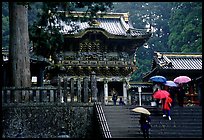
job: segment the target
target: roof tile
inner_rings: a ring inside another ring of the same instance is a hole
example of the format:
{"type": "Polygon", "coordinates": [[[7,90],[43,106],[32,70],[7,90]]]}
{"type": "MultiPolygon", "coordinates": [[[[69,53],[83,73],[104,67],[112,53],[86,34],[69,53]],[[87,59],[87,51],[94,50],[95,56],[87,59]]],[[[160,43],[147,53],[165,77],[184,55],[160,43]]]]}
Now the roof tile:
{"type": "MultiPolygon", "coordinates": [[[[168,65],[163,65],[162,68],[165,69],[173,69],[177,70],[175,69],[186,70],[202,70],[202,58],[201,54],[199,58],[199,56],[197,57],[188,56],[184,57],[180,57],[179,55],[177,56],[167,56],[167,58],[171,61],[172,65],[171,67],[167,66],[168,65]]],[[[159,58],[156,58],[160,60],[160,62],[166,62],[164,58],[163,57],[159,58]]]]}

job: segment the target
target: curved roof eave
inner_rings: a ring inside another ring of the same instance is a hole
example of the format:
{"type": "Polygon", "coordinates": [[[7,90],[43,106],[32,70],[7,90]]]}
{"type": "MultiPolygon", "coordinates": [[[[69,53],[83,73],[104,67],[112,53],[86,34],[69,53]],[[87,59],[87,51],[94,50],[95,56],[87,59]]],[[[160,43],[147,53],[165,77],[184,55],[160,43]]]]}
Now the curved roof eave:
{"type": "Polygon", "coordinates": [[[112,38],[123,39],[134,39],[132,40],[137,39],[148,39],[151,35],[151,33],[146,35],[135,36],[127,35],[118,35],[112,34],[108,32],[104,29],[100,28],[95,28],[91,27],[93,28],[88,28],[77,33],[71,34],[64,34],[65,37],[82,38],[85,34],[89,32],[93,32],[98,33],[96,32],[100,33],[99,32],[103,34],[108,38],[112,38]]]}

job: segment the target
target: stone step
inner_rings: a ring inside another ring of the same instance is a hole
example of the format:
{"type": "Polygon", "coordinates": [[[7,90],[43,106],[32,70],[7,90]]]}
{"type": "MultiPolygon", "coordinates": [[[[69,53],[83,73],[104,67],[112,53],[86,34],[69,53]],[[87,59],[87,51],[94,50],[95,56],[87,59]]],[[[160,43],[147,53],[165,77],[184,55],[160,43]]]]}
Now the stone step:
{"type": "MultiPolygon", "coordinates": [[[[141,113],[132,112],[134,111],[127,109],[122,109],[110,108],[108,109],[104,108],[104,111],[108,113],[119,113],[117,112],[125,113],[126,112],[127,113],[128,111],[129,114],[138,115],[141,113]]],[[[184,111],[170,110],[170,112],[176,114],[193,115],[202,114],[202,110],[200,111],[192,111],[194,112],[190,111],[184,111]]],[[[149,110],[151,114],[152,113],[155,114],[159,113],[163,113],[162,110],[157,111],[159,110],[155,110],[153,111],[149,110]]]]}
{"type": "MultiPolygon", "coordinates": [[[[152,128],[150,129],[150,133],[152,138],[167,137],[167,138],[188,137],[190,138],[195,137],[201,137],[202,135],[202,108],[196,107],[191,107],[187,108],[183,107],[176,107],[172,108],[171,112],[171,116],[172,120],[170,121],[165,118],[162,117],[163,114],[161,110],[157,110],[159,109],[152,107],[148,107],[150,108],[146,108],[151,112],[151,117],[152,123],[151,121],[152,128]]],[[[104,112],[111,132],[113,138],[143,138],[143,136],[141,132],[140,127],[139,121],[140,113],[137,113],[130,110],[136,107],[134,106],[106,106],[102,108],[104,108],[104,112]]]]}
{"type": "MultiPolygon", "coordinates": [[[[159,133],[158,131],[158,133],[151,131],[149,133],[151,138],[180,138],[178,137],[183,138],[193,138],[193,137],[197,138],[201,138],[202,136],[201,132],[200,134],[194,133],[188,133],[187,131],[187,135],[185,131],[185,133],[177,132],[173,131],[175,132],[161,132],[159,133]]],[[[127,137],[131,138],[129,137],[139,138],[143,138],[143,135],[141,131],[113,131],[111,132],[113,137],[116,138],[129,138],[127,137]]]]}

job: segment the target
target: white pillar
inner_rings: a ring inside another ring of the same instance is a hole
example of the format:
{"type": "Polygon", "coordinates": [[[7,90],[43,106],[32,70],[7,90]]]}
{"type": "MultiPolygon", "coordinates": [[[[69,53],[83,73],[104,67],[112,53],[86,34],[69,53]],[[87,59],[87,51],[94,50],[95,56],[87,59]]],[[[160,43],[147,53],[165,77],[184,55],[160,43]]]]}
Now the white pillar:
{"type": "Polygon", "coordinates": [[[123,82],[123,91],[124,103],[127,104],[127,89],[126,82],[123,82]]]}
{"type": "Polygon", "coordinates": [[[108,103],[108,84],[105,80],[104,85],[104,102],[106,106],[108,103]]]}
{"type": "Polygon", "coordinates": [[[141,87],[138,87],[139,99],[139,106],[141,106],[141,87]]]}
{"type": "Polygon", "coordinates": [[[128,95],[128,103],[131,104],[131,96],[129,92],[128,95]]]}

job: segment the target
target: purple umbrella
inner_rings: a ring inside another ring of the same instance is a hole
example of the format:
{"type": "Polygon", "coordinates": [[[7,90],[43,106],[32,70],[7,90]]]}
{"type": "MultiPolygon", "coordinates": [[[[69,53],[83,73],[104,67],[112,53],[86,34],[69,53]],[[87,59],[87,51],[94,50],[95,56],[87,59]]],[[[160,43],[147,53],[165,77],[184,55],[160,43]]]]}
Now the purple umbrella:
{"type": "Polygon", "coordinates": [[[174,82],[179,84],[183,83],[187,83],[191,81],[191,80],[192,79],[187,76],[179,76],[175,78],[174,81],[174,82]]]}
{"type": "Polygon", "coordinates": [[[166,81],[165,85],[171,87],[177,87],[178,85],[173,81],[166,81]]]}

